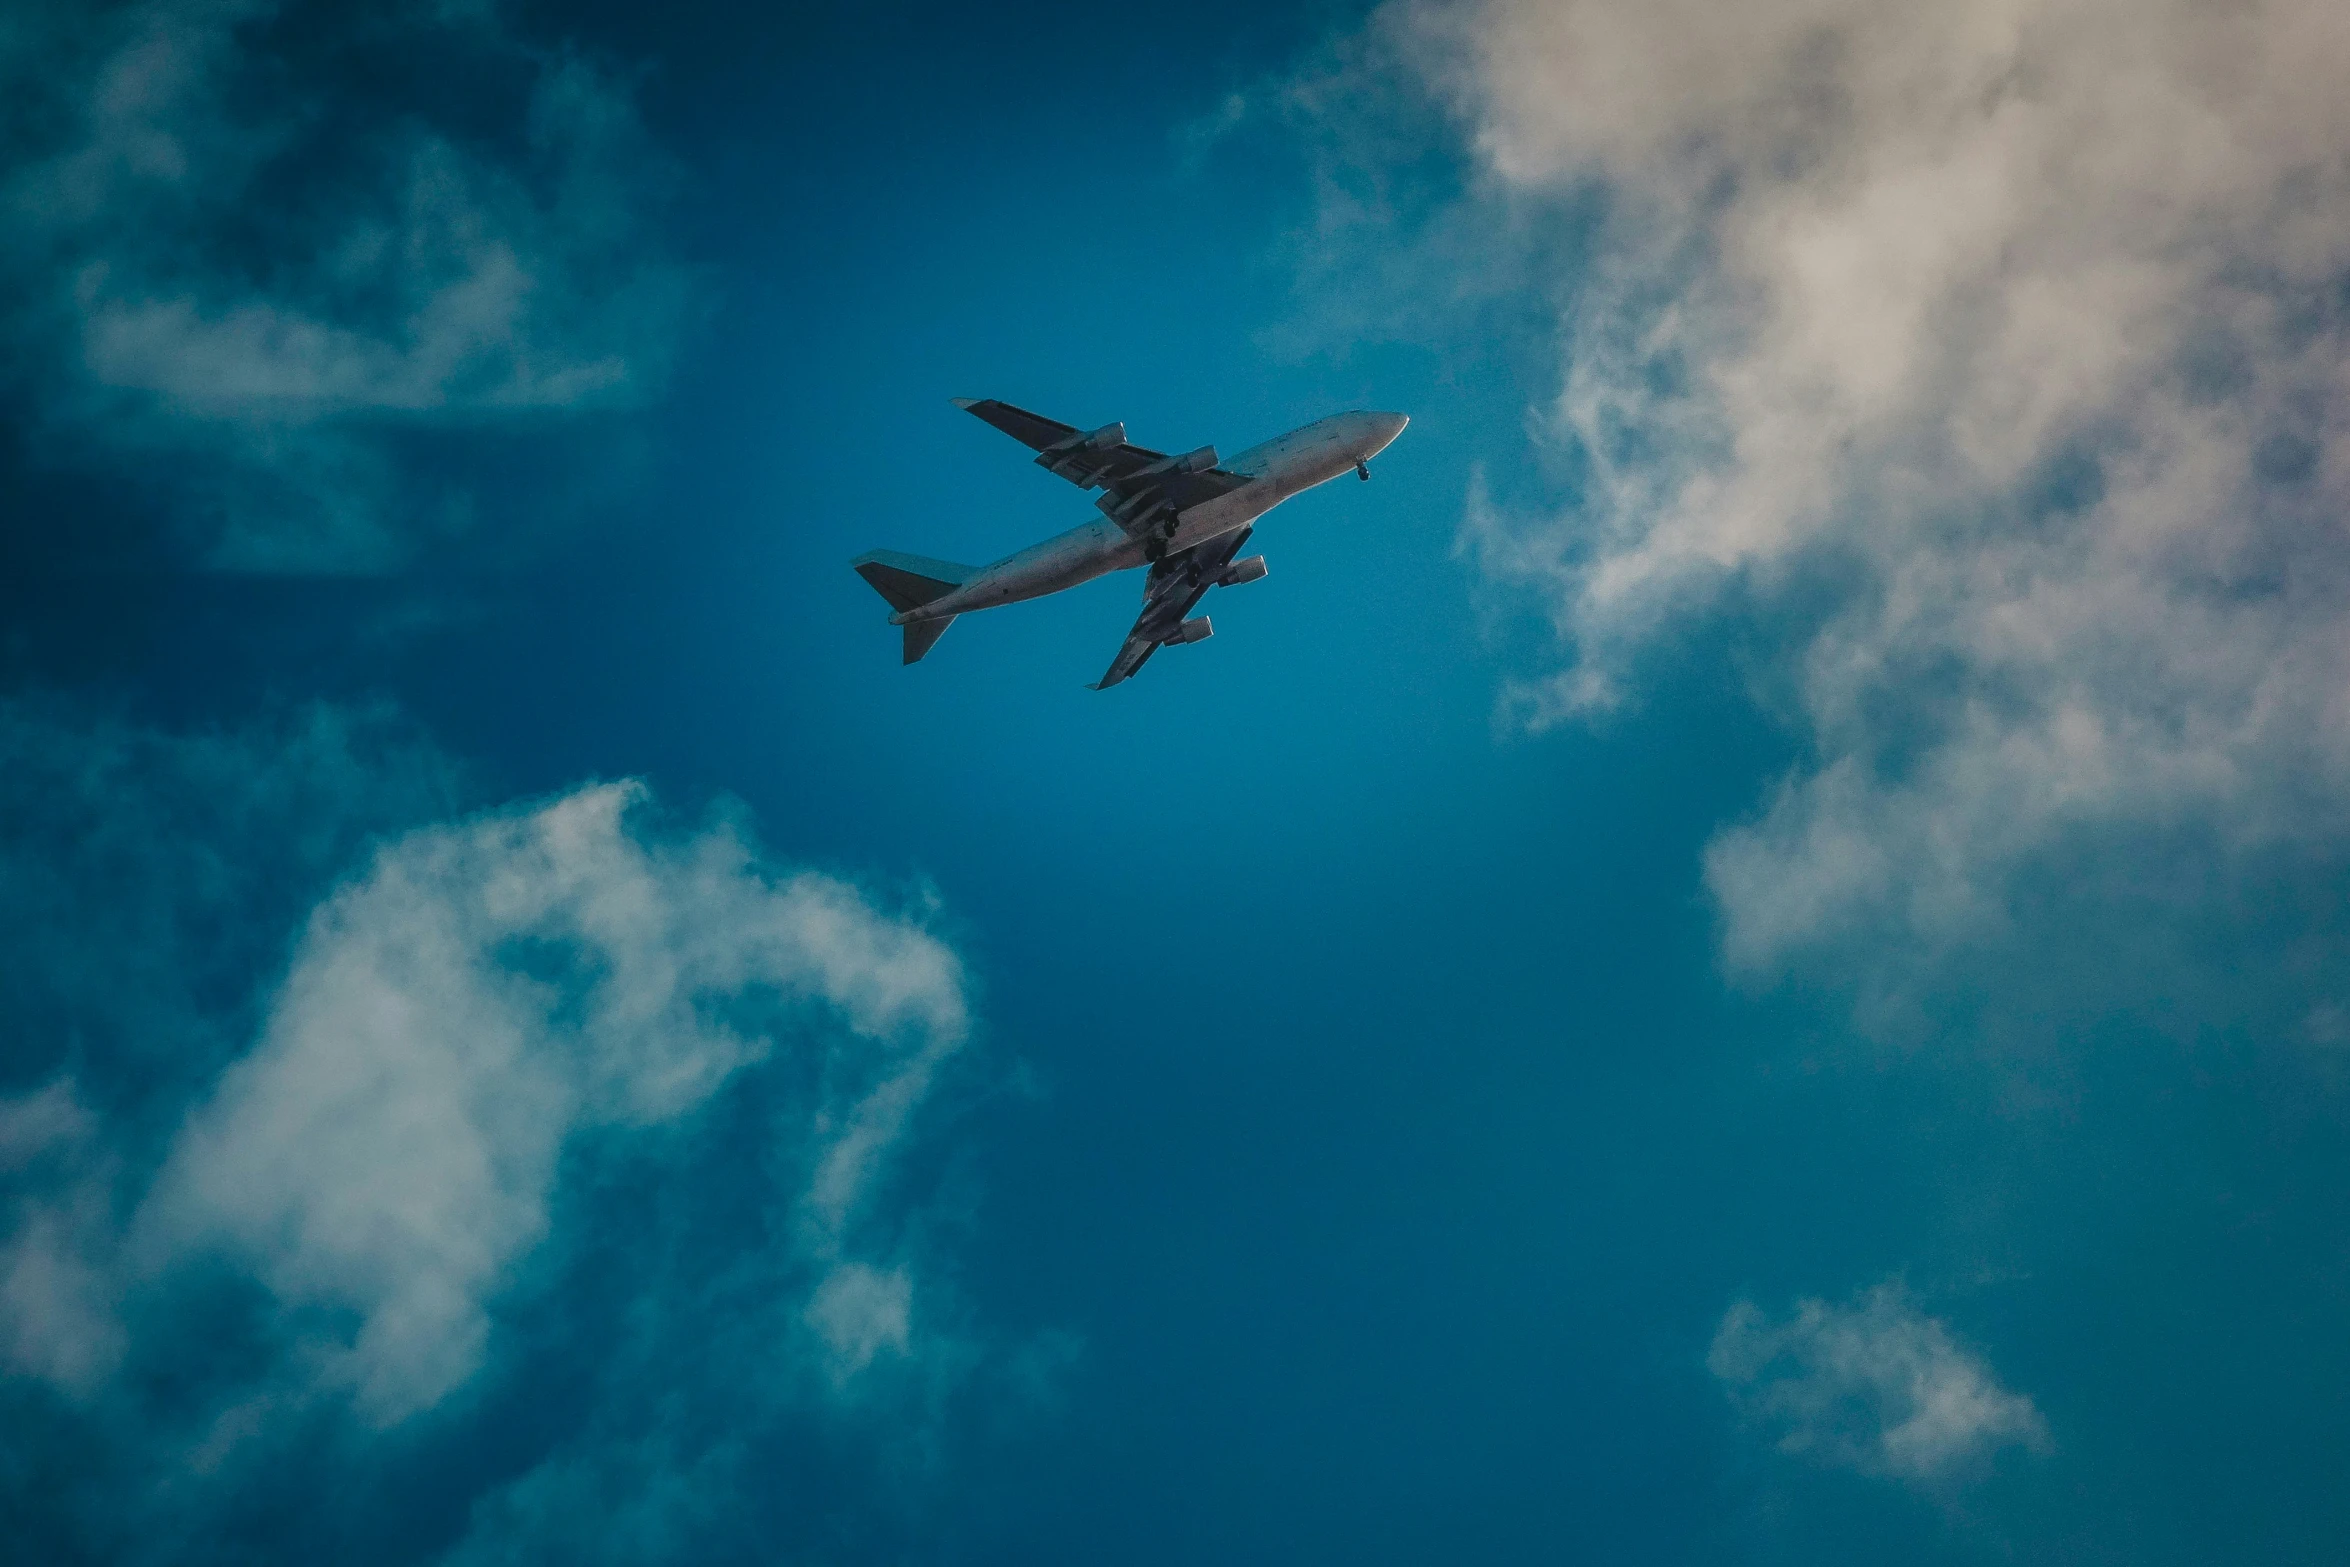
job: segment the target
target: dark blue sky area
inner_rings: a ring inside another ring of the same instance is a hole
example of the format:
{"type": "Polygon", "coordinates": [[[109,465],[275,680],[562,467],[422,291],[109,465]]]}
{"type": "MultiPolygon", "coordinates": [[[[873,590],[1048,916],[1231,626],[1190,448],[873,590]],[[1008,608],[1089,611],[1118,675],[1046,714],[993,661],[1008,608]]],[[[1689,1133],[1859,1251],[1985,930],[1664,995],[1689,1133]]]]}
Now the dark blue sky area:
{"type": "MultiPolygon", "coordinates": [[[[633,776],[684,819],[738,801],[773,856],[915,900],[969,966],[978,1044],[932,1103],[907,1167],[962,1372],[838,1436],[812,1416],[740,1415],[708,1350],[629,1340],[634,1243],[563,1241],[572,1306],[516,1285],[494,1377],[405,1429],[327,1440],[300,1501],[258,1479],[186,1530],[187,1558],[433,1560],[460,1546],[488,1493],[591,1425],[619,1445],[685,1406],[733,1479],[639,1560],[1030,1562],[2329,1561],[2343,1538],[2341,1377],[2342,1081],[2278,1045],[2257,997],[2185,971],[2107,1004],[2074,974],[2111,958],[2158,973],[2222,913],[2149,901],[2135,937],[1897,998],[1872,1023],[1836,974],[1726,981],[1701,857],[1804,756],[1746,626],[1727,614],[1649,654],[1635,699],[1597,720],[1528,735],[1497,714],[1506,682],[1556,665],[1545,626],[1455,547],[1468,494],[1559,495],[1525,413],[1558,390],[1541,302],[1463,281],[1455,298],[1410,297],[1324,232],[1323,169],[1281,87],[1363,22],[1351,7],[742,10],[526,6],[509,36],[601,62],[638,105],[649,150],[629,198],[688,295],[658,390],[628,405],[447,431],[422,420],[388,463],[465,490],[471,511],[384,570],[212,570],[175,505],[174,456],[61,457],[47,382],[19,381],[5,461],[9,699],[170,733],[239,732],[318,702],[382,711],[451,761],[453,797],[477,807],[633,776]],[[1414,422],[1373,470],[1294,500],[1259,529],[1270,577],[1210,601],[1218,633],[1109,693],[1087,691],[1135,613],[1130,577],[962,622],[913,669],[848,558],[873,546],[983,562],[1084,519],[1086,502],[948,399],[992,396],[1165,449],[1238,449],[1333,410],[1392,407],[1414,422]],[[1711,1354],[1734,1302],[1844,1312],[1882,1285],[1913,1332],[2032,1402],[2031,1432],[1924,1478],[1808,1459],[1791,1437],[1830,1416],[1732,1397],[1711,1354]]],[[[704,1145],[566,1189],[562,1237],[678,1226],[684,1301],[726,1272],[737,1185],[763,1156],[756,1112],[713,1110],[704,1145]]],[[[502,81],[413,69],[316,19],[252,43],[445,121],[478,112],[502,81]]],[[[34,1532],[57,1560],[143,1557],[141,1543],[89,1523],[117,1484],[153,1519],[175,1507],[131,1459],[92,1460],[34,1532]]],[[[309,894],[364,865],[367,817],[285,883],[226,1036],[266,1009],[309,894]]],[[[5,1418],[11,1508],[69,1440],[101,1405],[16,1401],[5,1418]]],[[[5,1058],[11,1094],[110,1070],[104,1047],[18,1034],[5,1058]]],[[[177,1353],[211,1377],[238,1351],[188,1328],[177,1353]]],[[[1433,150],[1412,179],[1473,181],[1458,146],[1433,150]]],[[[1586,215],[1549,213],[1555,254],[1573,256],[1586,215]]]]}

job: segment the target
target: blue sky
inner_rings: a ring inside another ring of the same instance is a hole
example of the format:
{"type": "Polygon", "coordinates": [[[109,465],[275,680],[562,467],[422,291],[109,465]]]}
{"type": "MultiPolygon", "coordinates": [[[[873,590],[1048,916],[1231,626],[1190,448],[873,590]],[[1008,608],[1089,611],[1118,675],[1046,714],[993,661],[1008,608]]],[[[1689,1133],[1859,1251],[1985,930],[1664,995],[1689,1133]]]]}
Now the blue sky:
{"type": "Polygon", "coordinates": [[[2341,1552],[2350,950],[2340,522],[2350,483],[2341,41],[2314,0],[2214,21],[2164,9],[2119,50],[2095,0],[1980,9],[1576,3],[738,14],[673,9],[146,4],[28,9],[0,35],[7,116],[0,768],[0,1491],[31,1560],[362,1561],[2335,1561],[2341,1552]],[[992,396],[1167,449],[1237,449],[1338,408],[1411,413],[1371,484],[1332,483],[1266,520],[1267,580],[1210,601],[1219,635],[1095,694],[1139,591],[1127,578],[962,622],[914,669],[847,559],[873,546],[984,561],[1083,519],[1085,502],[950,397],[992,396]]]}

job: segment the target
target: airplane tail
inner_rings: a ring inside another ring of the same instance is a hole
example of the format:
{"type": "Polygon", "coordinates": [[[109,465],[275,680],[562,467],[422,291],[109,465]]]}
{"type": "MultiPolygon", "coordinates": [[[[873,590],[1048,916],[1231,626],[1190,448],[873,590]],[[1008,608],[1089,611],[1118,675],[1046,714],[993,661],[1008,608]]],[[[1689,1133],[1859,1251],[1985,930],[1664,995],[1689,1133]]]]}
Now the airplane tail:
{"type": "Polygon", "coordinates": [[[903,663],[909,665],[921,659],[946,631],[957,616],[950,615],[939,618],[909,622],[904,626],[903,663]]]}
{"type": "MultiPolygon", "coordinates": [[[[908,613],[949,594],[977,573],[978,568],[890,551],[870,551],[850,564],[899,614],[908,613]]],[[[909,665],[923,657],[957,617],[949,615],[910,621],[904,624],[903,662],[909,665]]]]}

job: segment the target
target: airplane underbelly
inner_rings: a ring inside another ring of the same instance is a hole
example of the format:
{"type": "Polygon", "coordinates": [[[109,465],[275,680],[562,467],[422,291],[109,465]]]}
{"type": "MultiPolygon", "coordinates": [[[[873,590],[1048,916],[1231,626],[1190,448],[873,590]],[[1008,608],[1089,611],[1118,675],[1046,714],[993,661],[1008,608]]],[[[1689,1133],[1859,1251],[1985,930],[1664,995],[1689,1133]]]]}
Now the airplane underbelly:
{"type": "Polygon", "coordinates": [[[1170,542],[1170,548],[1183,549],[1230,532],[1253,521],[1287,497],[1288,493],[1273,480],[1266,479],[1192,507],[1182,514],[1178,527],[1170,542]]]}
{"type": "Polygon", "coordinates": [[[1142,562],[1141,547],[1107,522],[1087,524],[1045,544],[999,563],[963,591],[969,607],[975,609],[1028,600],[1073,587],[1111,571],[1142,562]]]}

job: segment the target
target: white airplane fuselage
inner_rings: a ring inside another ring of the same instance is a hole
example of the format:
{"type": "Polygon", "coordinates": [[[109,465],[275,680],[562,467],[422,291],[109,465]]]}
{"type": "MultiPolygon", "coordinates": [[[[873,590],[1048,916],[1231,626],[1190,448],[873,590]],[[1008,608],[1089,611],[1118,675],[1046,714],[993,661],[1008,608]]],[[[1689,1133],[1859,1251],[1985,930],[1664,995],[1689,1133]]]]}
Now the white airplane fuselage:
{"type": "MultiPolygon", "coordinates": [[[[1403,414],[1351,412],[1329,416],[1254,447],[1220,466],[1227,472],[1249,476],[1250,483],[1185,510],[1160,553],[1183,550],[1243,527],[1293,496],[1357,468],[1388,446],[1409,422],[1403,414]]],[[[1152,558],[1144,539],[1130,535],[1106,518],[1097,518],[983,567],[949,594],[891,616],[892,625],[938,619],[1049,595],[1116,571],[1142,566],[1152,558]]]]}

